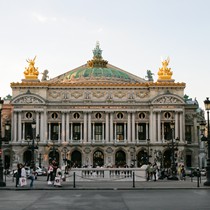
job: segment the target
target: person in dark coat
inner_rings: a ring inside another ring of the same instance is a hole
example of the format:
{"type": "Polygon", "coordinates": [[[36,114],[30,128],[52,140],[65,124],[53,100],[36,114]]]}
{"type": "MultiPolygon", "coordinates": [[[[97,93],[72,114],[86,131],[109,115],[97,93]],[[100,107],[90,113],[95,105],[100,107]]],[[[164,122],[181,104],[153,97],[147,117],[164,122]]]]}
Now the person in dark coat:
{"type": "Polygon", "coordinates": [[[17,166],[16,179],[16,187],[20,186],[19,185],[19,180],[21,176],[21,168],[22,168],[20,163],[18,163],[17,166]]]}

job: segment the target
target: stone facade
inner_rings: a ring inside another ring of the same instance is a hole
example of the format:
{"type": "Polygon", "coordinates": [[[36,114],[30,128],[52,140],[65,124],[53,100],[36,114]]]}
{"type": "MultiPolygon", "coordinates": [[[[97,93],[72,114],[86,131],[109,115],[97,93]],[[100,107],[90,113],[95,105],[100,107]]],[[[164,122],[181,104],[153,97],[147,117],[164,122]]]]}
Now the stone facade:
{"type": "Polygon", "coordinates": [[[202,163],[202,159],[198,164],[198,156],[200,152],[200,134],[199,123],[204,117],[197,102],[184,97],[185,83],[177,83],[171,78],[172,72],[167,68],[168,62],[161,70],[161,76],[156,83],[152,79],[146,80],[111,65],[102,59],[101,52],[97,48],[98,44],[95,49],[93,59],[86,64],[49,80],[24,79],[19,83],[11,83],[12,93],[11,107],[12,106],[10,151],[12,156],[10,164],[14,166],[18,162],[30,164],[31,158],[30,144],[26,141],[29,137],[36,144],[36,138],[39,134],[38,149],[35,149],[35,163],[46,167],[51,159],[56,159],[62,165],[68,163],[76,167],[91,166],[140,166],[149,162],[157,162],[161,167],[169,168],[171,164],[172,146],[173,145],[176,164],[182,163],[188,166],[196,166],[202,163]],[[33,130],[31,125],[34,119],[37,127],[33,130]],[[164,72],[165,68],[170,74],[169,78],[164,72]],[[174,122],[174,128],[170,127],[174,122]]]}

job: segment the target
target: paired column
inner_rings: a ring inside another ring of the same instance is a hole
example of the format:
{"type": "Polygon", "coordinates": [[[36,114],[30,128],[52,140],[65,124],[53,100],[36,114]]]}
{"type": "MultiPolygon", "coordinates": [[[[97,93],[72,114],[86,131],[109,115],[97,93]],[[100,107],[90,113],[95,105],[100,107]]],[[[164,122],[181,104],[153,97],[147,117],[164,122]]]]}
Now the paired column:
{"type": "Polygon", "coordinates": [[[109,141],[109,114],[110,113],[106,112],[105,117],[105,122],[106,120],[105,125],[105,133],[106,131],[105,138],[105,142],[108,143],[109,141]]]}
{"type": "Polygon", "coordinates": [[[84,112],[84,125],[83,129],[84,133],[84,140],[83,138],[84,143],[87,143],[87,132],[88,134],[87,129],[87,112],[84,112]]]}
{"type": "Polygon", "coordinates": [[[132,136],[131,141],[134,142],[135,142],[135,112],[132,112],[132,126],[131,124],[132,128],[131,126],[132,133],[132,136]]]}
{"type": "Polygon", "coordinates": [[[129,144],[131,141],[131,137],[132,139],[131,134],[131,114],[132,113],[128,112],[128,118],[127,125],[128,123],[127,130],[127,135],[128,133],[127,138],[129,144]]]}

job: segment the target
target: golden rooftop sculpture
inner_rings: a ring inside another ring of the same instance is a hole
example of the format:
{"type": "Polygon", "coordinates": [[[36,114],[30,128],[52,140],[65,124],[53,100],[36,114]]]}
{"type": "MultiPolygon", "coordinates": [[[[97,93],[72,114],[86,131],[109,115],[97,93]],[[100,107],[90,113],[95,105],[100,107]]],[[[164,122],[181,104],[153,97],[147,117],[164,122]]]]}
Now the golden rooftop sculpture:
{"type": "Polygon", "coordinates": [[[25,75],[25,79],[28,80],[37,80],[38,78],[39,73],[38,71],[38,67],[36,68],[34,67],[35,63],[36,56],[35,55],[34,59],[29,59],[25,60],[29,63],[29,66],[25,68],[24,75],[25,75]]]}
{"type": "Polygon", "coordinates": [[[162,61],[162,68],[159,68],[158,75],[158,80],[172,80],[172,78],[171,78],[173,74],[173,71],[172,73],[171,68],[168,68],[169,63],[170,61],[169,56],[167,59],[162,61]]]}

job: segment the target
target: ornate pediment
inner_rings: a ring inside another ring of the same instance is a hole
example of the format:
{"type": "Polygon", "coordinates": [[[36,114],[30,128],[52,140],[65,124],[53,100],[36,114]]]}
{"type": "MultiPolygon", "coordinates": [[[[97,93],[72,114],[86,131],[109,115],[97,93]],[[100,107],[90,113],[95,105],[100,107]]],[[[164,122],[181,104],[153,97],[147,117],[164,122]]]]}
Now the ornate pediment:
{"type": "Polygon", "coordinates": [[[13,104],[45,104],[45,101],[41,98],[35,95],[31,95],[33,94],[29,95],[25,95],[19,96],[18,97],[13,99],[11,102],[13,104]]]}
{"type": "Polygon", "coordinates": [[[184,100],[177,96],[171,95],[162,95],[164,96],[160,96],[152,101],[152,104],[184,104],[184,100]]]}

